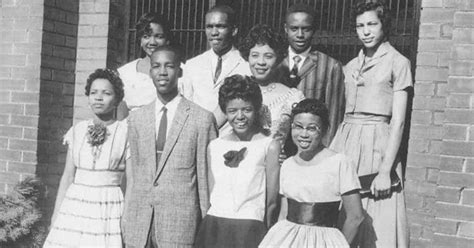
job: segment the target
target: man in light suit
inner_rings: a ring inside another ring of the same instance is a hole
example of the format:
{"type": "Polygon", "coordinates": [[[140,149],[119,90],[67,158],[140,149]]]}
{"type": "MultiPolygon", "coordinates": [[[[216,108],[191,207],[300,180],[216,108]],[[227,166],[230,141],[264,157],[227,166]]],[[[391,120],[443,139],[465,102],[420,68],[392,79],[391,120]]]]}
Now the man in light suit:
{"type": "Polygon", "coordinates": [[[251,75],[250,69],[248,64],[241,56],[239,52],[233,45],[238,32],[236,21],[236,15],[233,9],[225,5],[212,7],[206,14],[205,19],[205,30],[207,39],[211,49],[187,61],[183,68],[184,74],[180,82],[181,86],[181,91],[184,97],[190,100],[215,114],[219,127],[225,123],[225,117],[218,106],[218,91],[225,78],[235,74],[246,75],[251,75]]]}
{"type": "Polygon", "coordinates": [[[122,221],[123,234],[126,247],[192,247],[199,224],[209,207],[208,170],[206,152],[208,143],[218,135],[214,115],[184,98],[178,93],[177,80],[181,76],[180,59],[181,55],[179,51],[169,46],[163,46],[155,50],[151,57],[151,64],[150,75],[155,85],[157,93],[157,100],[135,111],[131,112],[128,120],[129,126],[129,132],[128,137],[130,145],[132,172],[132,179],[127,185],[124,214],[122,221]]]}
{"type": "Polygon", "coordinates": [[[325,102],[329,110],[330,124],[327,134],[323,141],[324,145],[329,145],[337,130],[339,124],[342,122],[344,113],[344,77],[341,63],[333,58],[323,53],[316,50],[312,46],[312,39],[315,32],[314,13],[311,6],[304,4],[295,4],[288,9],[285,20],[284,28],[289,44],[288,55],[277,68],[284,83],[291,87],[295,87],[301,90],[304,94],[306,98],[314,98],[325,102]]]}

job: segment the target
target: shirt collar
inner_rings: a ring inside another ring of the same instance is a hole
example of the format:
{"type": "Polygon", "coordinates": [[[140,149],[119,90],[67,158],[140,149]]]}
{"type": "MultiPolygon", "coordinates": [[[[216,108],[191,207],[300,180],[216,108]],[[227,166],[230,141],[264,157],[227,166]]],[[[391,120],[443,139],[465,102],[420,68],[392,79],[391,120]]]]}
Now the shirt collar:
{"type": "MultiPolygon", "coordinates": [[[[230,55],[236,51],[238,50],[233,46],[232,46],[230,50],[226,53],[221,56],[221,57],[223,61],[230,56],[232,56],[230,55]]],[[[217,60],[219,56],[211,49],[212,58],[217,61],[217,60]]]]}
{"type": "MultiPolygon", "coordinates": [[[[388,53],[391,48],[391,46],[389,42],[387,41],[383,41],[379,46],[377,50],[370,60],[374,60],[379,58],[382,57],[388,53]]],[[[364,50],[365,49],[361,49],[358,55],[358,57],[359,63],[363,63],[365,55],[364,50]]]]}
{"type": "Polygon", "coordinates": [[[288,51],[289,57],[292,61],[293,59],[293,57],[297,55],[301,57],[303,59],[300,61],[303,61],[308,57],[311,50],[311,46],[306,49],[306,50],[301,53],[296,54],[290,46],[288,49],[289,53],[288,51]]]}
{"type": "Polygon", "coordinates": [[[155,103],[155,107],[156,115],[158,115],[161,111],[164,105],[165,106],[166,106],[168,112],[175,112],[182,97],[179,93],[178,95],[165,105],[158,99],[156,99],[155,103]]]}

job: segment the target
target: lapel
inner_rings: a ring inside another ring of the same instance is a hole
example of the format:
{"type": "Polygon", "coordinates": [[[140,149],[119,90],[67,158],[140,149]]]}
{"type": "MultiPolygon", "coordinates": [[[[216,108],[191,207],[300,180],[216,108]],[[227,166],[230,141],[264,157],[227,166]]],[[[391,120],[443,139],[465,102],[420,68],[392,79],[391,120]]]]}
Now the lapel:
{"type": "Polygon", "coordinates": [[[308,55],[308,56],[303,63],[302,67],[301,68],[298,72],[299,79],[304,77],[310,72],[314,70],[314,69],[317,65],[318,60],[318,56],[317,51],[312,50],[308,55]]]}
{"type": "Polygon", "coordinates": [[[358,60],[360,68],[361,68],[361,74],[367,71],[380,62],[382,57],[384,57],[388,52],[390,48],[390,44],[387,42],[383,42],[379,47],[374,55],[370,59],[366,59],[366,63],[364,65],[364,62],[365,56],[362,48],[360,52],[359,53],[358,60]]]}
{"type": "Polygon", "coordinates": [[[142,110],[136,110],[141,111],[141,115],[138,116],[141,118],[137,118],[137,127],[138,136],[140,139],[137,143],[141,144],[139,153],[142,152],[143,159],[149,162],[145,162],[144,165],[150,165],[145,168],[148,172],[143,175],[150,175],[150,180],[155,171],[156,167],[156,143],[155,136],[156,138],[155,129],[155,102],[156,100],[151,103],[143,107],[142,106],[142,110]]]}
{"type": "Polygon", "coordinates": [[[238,53],[238,50],[233,49],[228,53],[230,53],[225,62],[226,63],[223,62],[222,70],[217,82],[214,86],[214,88],[220,88],[220,85],[223,84],[224,79],[230,75],[239,65],[242,61],[241,62],[241,58],[238,53]]]}
{"type": "Polygon", "coordinates": [[[158,179],[176,143],[178,138],[181,133],[184,126],[189,115],[190,108],[189,103],[185,98],[182,98],[176,110],[176,113],[172,122],[170,130],[168,135],[166,141],[162,155],[157,167],[155,176],[154,181],[158,179]]]}

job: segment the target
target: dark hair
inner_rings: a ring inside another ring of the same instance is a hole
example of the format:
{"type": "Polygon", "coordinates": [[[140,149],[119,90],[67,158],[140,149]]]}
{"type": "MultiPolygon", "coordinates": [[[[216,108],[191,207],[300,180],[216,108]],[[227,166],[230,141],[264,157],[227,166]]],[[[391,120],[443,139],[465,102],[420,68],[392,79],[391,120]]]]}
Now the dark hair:
{"type": "Polygon", "coordinates": [[[253,81],[250,77],[236,74],[232,76],[225,78],[222,86],[220,87],[219,92],[218,102],[221,109],[225,114],[228,102],[235,99],[241,99],[245,101],[251,102],[251,103],[257,112],[261,109],[262,105],[262,96],[260,88],[257,83],[253,81]]]}
{"type": "Polygon", "coordinates": [[[292,121],[297,114],[304,113],[309,113],[317,116],[320,117],[323,126],[321,127],[323,136],[325,134],[329,126],[329,116],[328,109],[325,104],[325,103],[317,99],[305,99],[294,105],[292,109],[291,116],[292,121]]]}
{"type": "Polygon", "coordinates": [[[275,52],[277,56],[277,63],[281,62],[285,58],[287,50],[287,45],[284,38],[280,34],[273,30],[270,26],[263,24],[259,24],[251,28],[251,29],[244,39],[243,38],[239,45],[239,50],[243,58],[248,61],[250,50],[258,44],[270,46],[275,52]]]}
{"type": "Polygon", "coordinates": [[[92,73],[90,74],[87,80],[85,88],[85,96],[89,96],[92,83],[97,79],[105,79],[109,81],[113,87],[114,93],[115,93],[116,103],[117,104],[121,102],[124,96],[124,86],[122,81],[117,71],[110,69],[97,69],[92,73]]]}
{"type": "Polygon", "coordinates": [[[236,19],[236,13],[230,6],[226,5],[217,5],[213,7],[206,12],[206,15],[210,13],[215,13],[217,12],[225,14],[227,17],[227,21],[229,25],[233,28],[234,28],[237,26],[236,19]]]}
{"type": "Polygon", "coordinates": [[[153,52],[153,54],[154,54],[161,51],[168,51],[174,53],[175,57],[175,62],[179,62],[176,65],[180,67],[182,62],[184,62],[184,56],[182,50],[179,46],[175,44],[176,45],[165,45],[157,47],[153,52]]]}
{"type": "Polygon", "coordinates": [[[308,14],[311,18],[312,19],[311,21],[312,27],[314,30],[315,22],[315,14],[313,9],[315,9],[313,7],[307,4],[299,3],[298,3],[289,7],[285,15],[285,22],[286,22],[290,14],[297,13],[304,13],[308,14]]]}
{"type": "Polygon", "coordinates": [[[157,13],[146,13],[141,16],[137,22],[136,27],[137,37],[138,39],[142,38],[143,35],[152,33],[151,32],[151,28],[150,24],[153,23],[159,24],[162,28],[165,36],[169,41],[171,38],[171,32],[170,27],[166,18],[161,15],[157,13]]]}
{"type": "Polygon", "coordinates": [[[366,12],[369,11],[375,11],[382,24],[382,28],[384,33],[384,39],[388,39],[390,34],[391,24],[391,19],[390,12],[389,8],[385,5],[383,1],[377,0],[372,0],[367,2],[365,1],[356,4],[353,10],[353,21],[355,25],[357,16],[361,15],[366,12]]]}

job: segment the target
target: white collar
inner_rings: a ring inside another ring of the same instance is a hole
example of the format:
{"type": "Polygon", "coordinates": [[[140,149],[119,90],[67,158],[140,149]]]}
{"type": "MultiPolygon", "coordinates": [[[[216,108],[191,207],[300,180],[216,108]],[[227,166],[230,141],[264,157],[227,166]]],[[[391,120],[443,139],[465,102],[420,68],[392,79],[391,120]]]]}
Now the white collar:
{"type": "Polygon", "coordinates": [[[166,106],[168,112],[175,112],[182,97],[180,94],[176,94],[178,95],[171,100],[171,101],[166,104],[164,104],[157,98],[155,102],[155,110],[157,116],[162,110],[163,106],[166,106]]]}
{"type": "Polygon", "coordinates": [[[301,69],[303,63],[309,55],[309,54],[311,50],[311,46],[306,50],[301,53],[295,53],[291,47],[291,45],[288,49],[289,67],[291,71],[291,67],[292,69],[294,65],[294,61],[293,58],[297,55],[302,59],[298,65],[298,69],[301,69]]]}
{"type": "MultiPolygon", "coordinates": [[[[231,54],[235,53],[237,50],[233,45],[230,50],[226,53],[221,56],[221,57],[223,61],[230,56],[231,56],[231,54]]],[[[217,61],[217,60],[219,56],[211,49],[211,55],[213,59],[213,60],[217,61]]]]}

